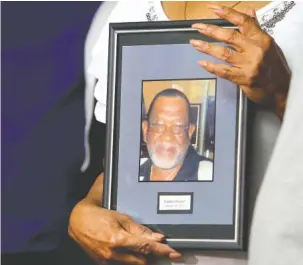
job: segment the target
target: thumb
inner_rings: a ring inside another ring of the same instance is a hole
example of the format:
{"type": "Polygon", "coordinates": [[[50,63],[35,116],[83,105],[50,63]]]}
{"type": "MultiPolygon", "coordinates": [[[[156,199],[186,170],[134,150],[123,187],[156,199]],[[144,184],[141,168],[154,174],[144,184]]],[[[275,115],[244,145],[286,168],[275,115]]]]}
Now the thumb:
{"type": "Polygon", "coordinates": [[[164,256],[168,257],[172,260],[178,260],[182,257],[181,253],[178,252],[172,248],[167,244],[162,243],[151,240],[138,236],[131,235],[124,232],[124,239],[122,244],[121,247],[127,248],[134,251],[145,255],[149,254],[153,254],[157,256],[164,256]]]}
{"type": "Polygon", "coordinates": [[[139,236],[150,240],[154,240],[159,242],[163,241],[165,237],[164,236],[163,234],[153,232],[152,230],[145,226],[138,224],[130,218],[128,218],[121,222],[122,226],[126,231],[135,236],[139,236]]]}

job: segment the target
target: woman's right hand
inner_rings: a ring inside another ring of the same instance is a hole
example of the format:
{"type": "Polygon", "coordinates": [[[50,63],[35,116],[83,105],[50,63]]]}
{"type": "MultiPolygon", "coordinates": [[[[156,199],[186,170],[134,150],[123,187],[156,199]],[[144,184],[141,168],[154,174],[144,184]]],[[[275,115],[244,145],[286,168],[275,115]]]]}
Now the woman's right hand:
{"type": "Polygon", "coordinates": [[[257,21],[255,13],[249,15],[236,11],[231,8],[215,5],[209,7],[220,17],[228,21],[239,28],[239,31],[233,29],[220,27],[213,25],[197,23],[192,26],[199,31],[199,32],[214,39],[228,44],[234,48],[234,49],[212,43],[199,40],[191,40],[191,44],[199,51],[217,58],[230,64],[220,64],[208,61],[200,61],[200,65],[209,72],[231,81],[239,86],[248,98],[257,103],[265,105],[273,109],[282,120],[285,108],[291,76],[290,70],[282,52],[272,37],[262,30],[257,21]]]}

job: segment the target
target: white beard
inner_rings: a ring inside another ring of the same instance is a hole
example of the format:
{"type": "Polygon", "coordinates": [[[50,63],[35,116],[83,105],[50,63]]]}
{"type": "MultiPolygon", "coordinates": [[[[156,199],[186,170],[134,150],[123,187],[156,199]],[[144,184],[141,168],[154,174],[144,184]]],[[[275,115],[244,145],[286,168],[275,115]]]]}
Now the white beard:
{"type": "Polygon", "coordinates": [[[147,145],[148,152],[153,164],[157,167],[162,169],[166,169],[166,170],[175,168],[176,167],[183,162],[184,159],[187,153],[188,146],[186,144],[186,148],[183,147],[179,145],[166,143],[156,143],[152,145],[148,144],[147,145]],[[162,155],[158,155],[156,152],[158,146],[164,147],[162,148],[166,149],[171,148],[175,148],[176,152],[176,154],[171,158],[162,155]]]}

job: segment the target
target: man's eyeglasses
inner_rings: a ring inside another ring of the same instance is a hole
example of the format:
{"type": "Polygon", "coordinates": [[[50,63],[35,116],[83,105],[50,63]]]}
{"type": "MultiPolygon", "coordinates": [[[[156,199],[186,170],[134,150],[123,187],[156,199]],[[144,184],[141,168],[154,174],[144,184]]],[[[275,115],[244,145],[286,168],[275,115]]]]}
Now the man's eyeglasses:
{"type": "Polygon", "coordinates": [[[149,131],[153,133],[157,133],[159,134],[164,133],[167,127],[170,127],[173,134],[176,135],[183,135],[188,131],[189,127],[189,125],[176,124],[172,125],[166,125],[162,123],[149,123],[149,131]]]}

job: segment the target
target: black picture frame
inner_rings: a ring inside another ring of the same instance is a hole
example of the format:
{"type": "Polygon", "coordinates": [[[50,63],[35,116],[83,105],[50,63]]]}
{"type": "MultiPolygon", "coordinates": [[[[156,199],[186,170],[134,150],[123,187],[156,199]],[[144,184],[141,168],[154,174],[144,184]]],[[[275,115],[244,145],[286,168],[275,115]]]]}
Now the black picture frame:
{"type": "MultiPolygon", "coordinates": [[[[195,30],[191,28],[192,24],[198,22],[220,26],[237,30],[235,26],[223,20],[195,20],[191,21],[142,22],[134,23],[111,23],[109,26],[109,51],[108,74],[107,113],[106,152],[104,178],[104,188],[102,202],[102,207],[113,210],[119,210],[117,205],[118,187],[119,146],[121,143],[120,125],[121,119],[121,82],[122,70],[121,61],[122,47],[137,45],[158,45],[187,44],[191,38],[200,39],[211,42],[219,42],[202,35],[195,30]]],[[[164,234],[166,238],[166,242],[174,248],[189,249],[214,250],[236,250],[244,251],[247,247],[247,231],[246,227],[247,221],[245,203],[245,162],[247,114],[247,99],[239,88],[236,97],[237,104],[235,118],[235,142],[234,151],[235,155],[233,167],[234,173],[232,185],[234,189],[233,195],[232,216],[232,224],[157,224],[149,222],[142,223],[153,230],[164,234]]],[[[157,205],[159,203],[158,194],[151,198],[146,198],[146,200],[154,200],[157,205]]],[[[158,212],[158,209],[149,209],[152,211],[158,212]]],[[[130,189],[129,197],[133,196],[130,189]]],[[[138,107],[138,112],[143,111],[138,107]]],[[[131,215],[131,213],[125,212],[127,214],[131,215]]],[[[169,214],[173,219],[173,215],[169,214]]],[[[140,198],[133,198],[137,200],[140,198]]]]}

